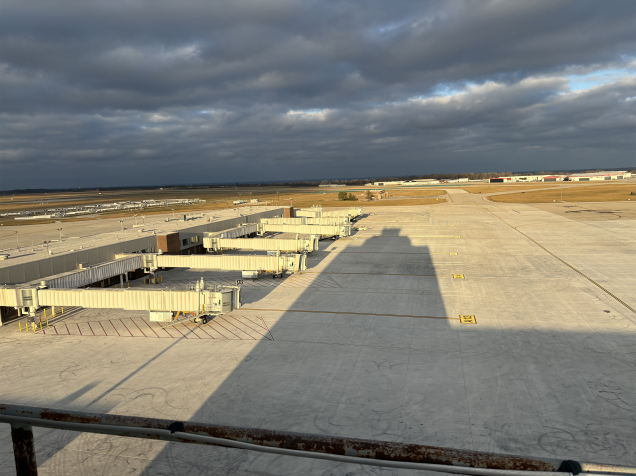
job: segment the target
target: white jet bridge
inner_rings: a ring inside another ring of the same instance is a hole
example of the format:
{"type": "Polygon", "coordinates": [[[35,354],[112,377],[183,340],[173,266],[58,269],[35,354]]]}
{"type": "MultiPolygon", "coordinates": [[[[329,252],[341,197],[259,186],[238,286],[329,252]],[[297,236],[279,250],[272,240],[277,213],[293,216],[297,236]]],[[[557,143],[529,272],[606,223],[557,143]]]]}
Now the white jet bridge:
{"type": "Polygon", "coordinates": [[[208,254],[196,255],[168,255],[157,253],[147,253],[142,255],[145,271],[151,273],[160,268],[185,268],[236,271],[242,271],[243,278],[255,278],[262,273],[270,273],[282,277],[283,273],[291,274],[304,271],[306,267],[306,254],[280,254],[276,256],[266,255],[212,255],[208,254]]]}
{"type": "Polygon", "coordinates": [[[349,216],[335,216],[333,217],[302,217],[288,218],[282,217],[270,218],[264,218],[259,221],[263,224],[283,224],[306,225],[342,225],[350,223],[349,216]]]}
{"type": "Polygon", "coordinates": [[[338,210],[324,211],[323,209],[321,216],[324,217],[334,217],[347,216],[352,220],[362,215],[363,213],[362,207],[354,207],[344,210],[338,210]]]}
{"type": "Polygon", "coordinates": [[[291,253],[313,252],[319,249],[319,236],[312,236],[308,238],[299,238],[298,236],[294,239],[264,238],[234,238],[204,237],[203,244],[204,248],[215,252],[219,252],[225,249],[236,249],[260,251],[277,251],[291,253]]]}
{"type": "Polygon", "coordinates": [[[301,234],[318,235],[322,238],[331,237],[345,237],[350,236],[352,227],[350,224],[330,225],[312,225],[290,224],[274,224],[262,223],[258,225],[259,227],[259,235],[268,232],[297,233],[301,234]]]}
{"type": "Polygon", "coordinates": [[[143,267],[142,254],[131,254],[124,257],[118,257],[117,259],[91,266],[83,263],[81,268],[68,272],[50,276],[42,279],[25,283],[19,286],[37,286],[43,283],[49,288],[79,288],[120,275],[122,278],[122,285],[124,275],[127,281],[127,273],[132,272],[143,267]]]}
{"type": "Polygon", "coordinates": [[[338,210],[324,211],[321,206],[316,206],[311,208],[305,209],[299,209],[295,210],[295,217],[312,217],[316,218],[327,217],[340,217],[344,216],[348,217],[353,220],[362,215],[362,207],[354,207],[347,209],[342,210],[338,210]]]}
{"type": "Polygon", "coordinates": [[[194,313],[198,315],[221,314],[240,308],[240,286],[216,286],[212,289],[206,289],[202,279],[193,290],[165,290],[143,289],[66,289],[58,288],[50,289],[43,285],[30,287],[22,285],[0,288],[0,305],[27,311],[32,317],[40,307],[53,306],[60,306],[105,309],[114,309],[150,311],[150,321],[171,321],[174,314],[180,311],[186,313],[194,313]]]}
{"type": "Polygon", "coordinates": [[[219,232],[204,232],[204,239],[217,237],[224,238],[238,238],[250,235],[256,233],[258,224],[254,223],[255,224],[246,224],[233,228],[219,232]]]}

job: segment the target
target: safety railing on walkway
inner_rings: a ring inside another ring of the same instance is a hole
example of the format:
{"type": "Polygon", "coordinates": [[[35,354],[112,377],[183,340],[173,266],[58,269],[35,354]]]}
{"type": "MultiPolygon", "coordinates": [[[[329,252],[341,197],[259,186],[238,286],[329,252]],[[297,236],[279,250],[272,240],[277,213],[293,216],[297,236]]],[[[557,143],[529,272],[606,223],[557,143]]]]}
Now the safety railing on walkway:
{"type": "Polygon", "coordinates": [[[393,468],[436,471],[448,473],[484,476],[496,475],[505,476],[544,476],[558,474],[600,473],[607,474],[636,474],[636,468],[623,466],[501,454],[393,442],[234,427],[192,422],[178,422],[162,419],[71,411],[6,404],[0,404],[0,422],[10,423],[17,472],[17,476],[28,476],[37,475],[37,468],[32,427],[36,426],[56,429],[178,442],[210,445],[283,455],[393,468]]]}

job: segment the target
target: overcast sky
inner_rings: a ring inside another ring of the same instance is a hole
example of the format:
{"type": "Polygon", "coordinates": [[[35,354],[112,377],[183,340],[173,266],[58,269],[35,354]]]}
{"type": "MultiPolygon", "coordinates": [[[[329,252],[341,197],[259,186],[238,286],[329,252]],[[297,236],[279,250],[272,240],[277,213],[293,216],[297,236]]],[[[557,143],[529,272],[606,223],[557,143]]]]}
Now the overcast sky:
{"type": "Polygon", "coordinates": [[[472,172],[636,166],[636,0],[386,1],[232,0],[228,1],[0,0],[0,188],[117,186],[472,172]]]}

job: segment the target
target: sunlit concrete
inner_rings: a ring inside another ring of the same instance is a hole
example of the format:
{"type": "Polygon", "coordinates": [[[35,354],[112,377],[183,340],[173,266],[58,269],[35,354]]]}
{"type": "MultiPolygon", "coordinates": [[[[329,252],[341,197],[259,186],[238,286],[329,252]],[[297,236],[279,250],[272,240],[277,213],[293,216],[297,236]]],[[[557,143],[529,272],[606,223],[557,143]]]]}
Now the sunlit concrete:
{"type": "MultiPolygon", "coordinates": [[[[636,465],[636,315],[635,310],[636,219],[584,220],[538,206],[491,203],[478,196],[451,190],[447,204],[405,208],[365,208],[364,229],[350,238],[321,242],[322,251],[310,255],[306,273],[277,280],[267,277],[245,284],[244,307],[226,317],[233,326],[261,323],[272,334],[239,333],[236,337],[196,338],[197,328],[183,329],[183,337],[105,336],[19,333],[16,323],[0,328],[0,400],[7,402],[333,435],[347,436],[528,455],[636,465]],[[461,324],[459,315],[475,315],[478,324],[461,324]]],[[[231,450],[47,430],[35,431],[40,475],[102,474],[275,475],[418,474],[231,450]]],[[[185,287],[202,277],[209,282],[230,282],[239,276],[200,270],[164,271],[161,287],[185,287]]],[[[58,325],[122,319],[145,319],[143,312],[66,310],[58,325]]],[[[14,474],[8,425],[0,425],[0,474],[14,474]]],[[[134,280],[130,286],[150,286],[134,280]]]]}

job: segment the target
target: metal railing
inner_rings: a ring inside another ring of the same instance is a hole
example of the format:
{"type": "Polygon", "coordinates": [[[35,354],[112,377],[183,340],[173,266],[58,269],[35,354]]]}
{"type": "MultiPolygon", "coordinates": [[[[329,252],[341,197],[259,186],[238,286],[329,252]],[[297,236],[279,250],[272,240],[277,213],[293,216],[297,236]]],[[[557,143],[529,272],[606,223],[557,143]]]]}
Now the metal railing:
{"type": "Polygon", "coordinates": [[[393,442],[276,431],[190,422],[178,422],[162,419],[71,411],[7,404],[0,404],[0,422],[10,423],[17,474],[21,476],[37,475],[37,469],[32,426],[56,429],[178,442],[219,446],[284,455],[394,468],[436,471],[449,473],[488,476],[492,475],[509,476],[561,474],[597,473],[612,474],[636,474],[636,468],[623,466],[491,453],[393,442]]]}

